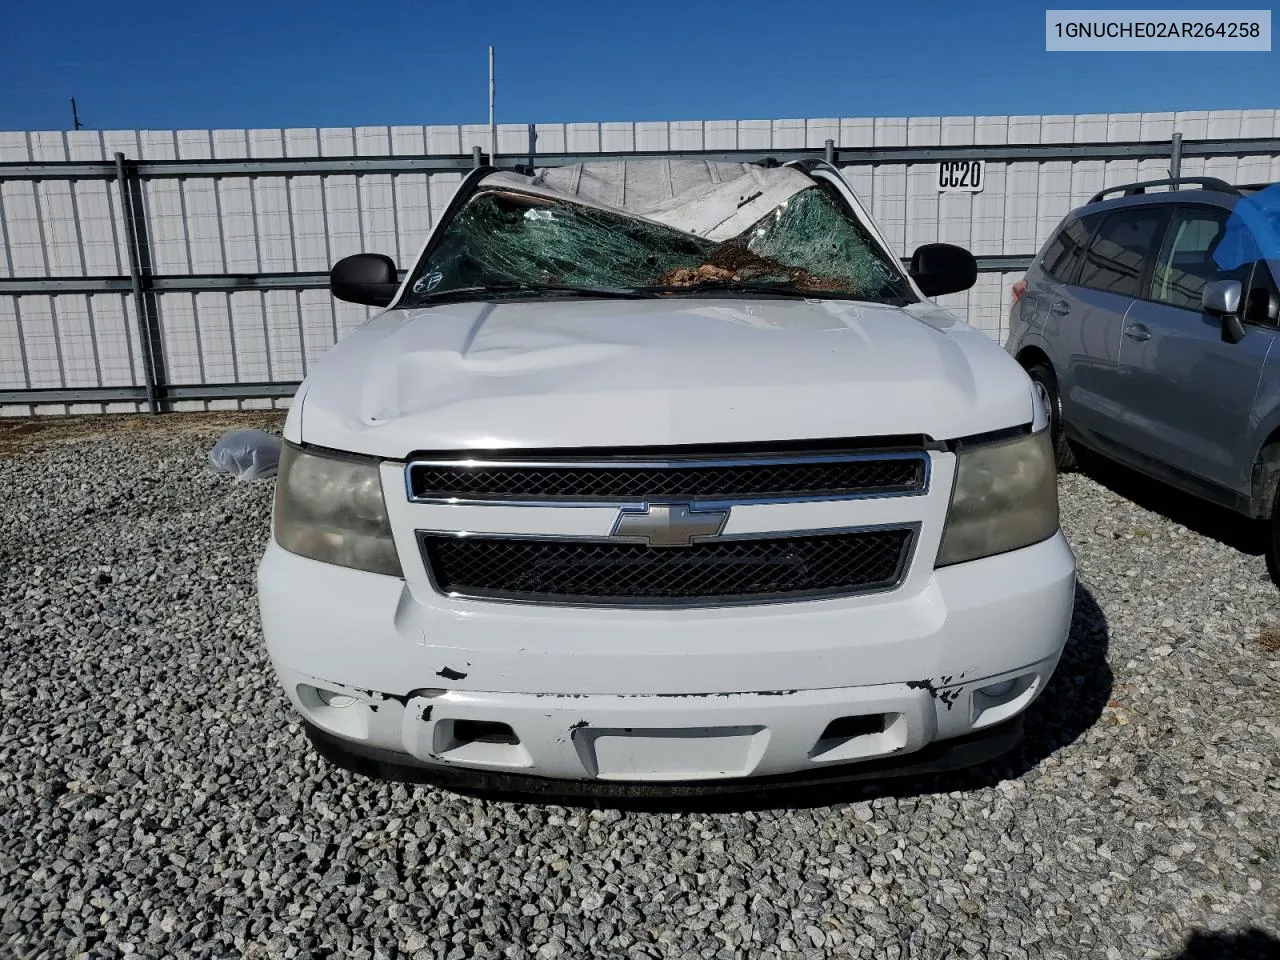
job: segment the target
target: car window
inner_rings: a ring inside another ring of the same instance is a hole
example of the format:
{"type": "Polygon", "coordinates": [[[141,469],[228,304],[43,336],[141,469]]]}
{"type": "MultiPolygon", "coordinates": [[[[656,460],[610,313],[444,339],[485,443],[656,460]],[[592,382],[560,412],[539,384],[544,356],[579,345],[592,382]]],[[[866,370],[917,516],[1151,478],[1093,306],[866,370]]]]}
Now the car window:
{"type": "Polygon", "coordinates": [[[1073,281],[1080,261],[1092,235],[1102,217],[1101,213],[1082,217],[1073,217],[1064,224],[1047,246],[1044,254],[1041,259],[1041,268],[1052,278],[1060,282],[1069,283],[1073,281]]]}
{"type": "Polygon", "coordinates": [[[1248,290],[1244,315],[1244,320],[1265,325],[1276,326],[1280,321],[1280,288],[1266,261],[1258,261],[1255,265],[1248,290]]]}
{"type": "Polygon", "coordinates": [[[1077,281],[1079,285],[1124,296],[1139,297],[1144,267],[1158,239],[1160,230],[1166,216],[1166,210],[1159,206],[1145,206],[1117,211],[1107,216],[1085,254],[1077,281]]]}
{"type": "Polygon", "coordinates": [[[1248,291],[1253,263],[1242,264],[1226,271],[1215,262],[1214,254],[1225,233],[1230,211],[1214,207],[1187,207],[1176,210],[1167,230],[1152,273],[1151,298],[1181,308],[1199,311],[1201,307],[1201,294],[1206,282],[1228,279],[1239,279],[1243,290],[1248,291]]]}
{"type": "Polygon", "coordinates": [[[886,257],[832,188],[818,184],[799,191],[734,237],[719,243],[642,217],[560,198],[483,188],[442,228],[439,240],[412,277],[404,306],[419,306],[450,292],[514,284],[534,290],[545,285],[632,288],[690,288],[705,284],[788,284],[818,293],[847,295],[850,299],[914,301],[900,266],[886,257]]]}

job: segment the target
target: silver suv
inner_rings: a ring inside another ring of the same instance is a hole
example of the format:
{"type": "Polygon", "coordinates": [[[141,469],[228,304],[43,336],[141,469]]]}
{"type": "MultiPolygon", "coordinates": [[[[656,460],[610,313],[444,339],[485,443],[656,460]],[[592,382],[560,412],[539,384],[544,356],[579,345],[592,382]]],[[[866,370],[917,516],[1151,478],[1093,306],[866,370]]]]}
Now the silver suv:
{"type": "Polygon", "coordinates": [[[1064,219],[1015,288],[1007,349],[1029,373],[1049,411],[1059,468],[1072,468],[1079,447],[1095,451],[1195,495],[1269,523],[1268,560],[1273,577],[1280,577],[1280,505],[1276,505],[1280,460],[1280,352],[1273,351],[1280,313],[1280,185],[1235,187],[1217,179],[1188,177],[1107,188],[1064,219]]]}

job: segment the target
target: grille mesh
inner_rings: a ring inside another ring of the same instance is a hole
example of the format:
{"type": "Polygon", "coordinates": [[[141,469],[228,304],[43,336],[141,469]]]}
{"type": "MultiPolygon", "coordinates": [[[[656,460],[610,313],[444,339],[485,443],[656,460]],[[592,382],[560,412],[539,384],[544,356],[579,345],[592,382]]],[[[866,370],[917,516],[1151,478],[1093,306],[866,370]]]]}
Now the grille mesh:
{"type": "Polygon", "coordinates": [[[439,590],[473,597],[550,603],[651,605],[812,597],[882,589],[895,585],[906,567],[913,531],[901,528],[765,539],[722,540],[663,550],[635,544],[422,534],[422,550],[439,590]]]}
{"type": "Polygon", "coordinates": [[[410,466],[410,487],[414,498],[430,499],[443,498],[510,500],[636,501],[652,498],[722,500],[886,493],[909,493],[924,489],[924,456],[842,460],[676,466],[499,465],[417,464],[410,466]]]}

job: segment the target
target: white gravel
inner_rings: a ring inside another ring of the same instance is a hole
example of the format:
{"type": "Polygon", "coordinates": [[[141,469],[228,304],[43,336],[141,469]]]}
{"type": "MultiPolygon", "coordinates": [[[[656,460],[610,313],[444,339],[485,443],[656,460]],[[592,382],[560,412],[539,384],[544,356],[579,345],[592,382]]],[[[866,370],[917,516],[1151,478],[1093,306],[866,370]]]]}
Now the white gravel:
{"type": "Polygon", "coordinates": [[[244,957],[248,958],[711,957],[1274,957],[1280,954],[1280,644],[1264,631],[1280,623],[1280,597],[1241,527],[1133,478],[1106,479],[1145,499],[1142,507],[1083,474],[1062,478],[1064,526],[1077,552],[1082,583],[1071,645],[1054,681],[1028,718],[1029,742],[1006,763],[957,776],[863,788],[658,809],[566,807],[474,799],[420,787],[372,782],[329,768],[313,754],[269,671],[258,630],[252,573],[266,536],[271,481],[243,485],[208,471],[204,457],[221,428],[172,416],[163,428],[98,427],[60,442],[9,443],[0,424],[0,957],[244,957]]]}

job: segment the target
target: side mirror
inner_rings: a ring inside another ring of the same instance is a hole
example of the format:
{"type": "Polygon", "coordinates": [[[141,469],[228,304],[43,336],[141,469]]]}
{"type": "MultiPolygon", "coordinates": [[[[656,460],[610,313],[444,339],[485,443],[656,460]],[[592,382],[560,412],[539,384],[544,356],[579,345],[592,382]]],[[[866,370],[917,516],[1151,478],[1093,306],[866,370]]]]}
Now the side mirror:
{"type": "Polygon", "coordinates": [[[1223,342],[1238,343],[1245,335],[1245,328],[1239,315],[1239,311],[1242,294],[1242,284],[1237,280],[1219,280],[1206,283],[1202,290],[1202,308],[1204,312],[1220,318],[1223,342]]]}
{"type": "Polygon", "coordinates": [[[918,247],[912,255],[909,273],[924,294],[930,297],[967,290],[976,283],[977,275],[976,261],[970,252],[963,248],[947,243],[930,243],[918,247]]]}
{"type": "Polygon", "coordinates": [[[1219,280],[1206,283],[1202,291],[1202,307],[1205,312],[1216,315],[1233,314],[1238,312],[1242,295],[1242,284],[1236,280],[1219,280]]]}
{"type": "Polygon", "coordinates": [[[343,301],[374,306],[386,306],[391,303],[399,286],[396,265],[390,257],[378,254],[358,254],[343,258],[334,264],[330,272],[330,289],[333,296],[343,301]]]}

